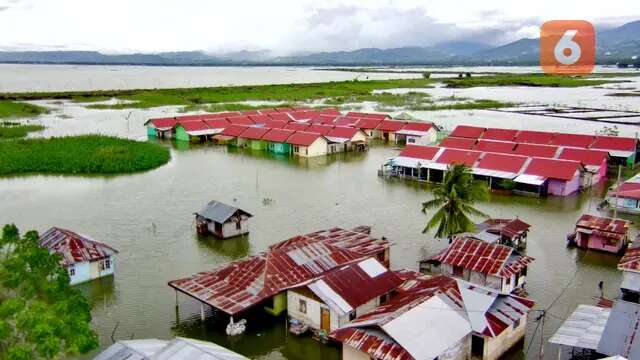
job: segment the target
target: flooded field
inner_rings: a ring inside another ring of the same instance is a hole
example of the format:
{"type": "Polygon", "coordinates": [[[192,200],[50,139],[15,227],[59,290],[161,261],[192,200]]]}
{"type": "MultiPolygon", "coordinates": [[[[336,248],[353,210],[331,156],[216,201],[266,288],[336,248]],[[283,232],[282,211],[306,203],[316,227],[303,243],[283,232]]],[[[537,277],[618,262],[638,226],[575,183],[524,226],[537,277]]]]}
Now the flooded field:
{"type": "MultiPolygon", "coordinates": [[[[198,305],[185,296],[178,296],[179,306],[176,311],[174,291],[167,286],[167,282],[264,250],[270,245],[295,235],[335,226],[350,228],[359,225],[372,225],[374,237],[386,236],[392,241],[391,262],[393,268],[417,269],[417,262],[423,254],[432,254],[447,245],[422,232],[427,217],[420,212],[422,202],[432,198],[428,185],[378,177],[375,172],[385,160],[399,152],[389,145],[374,144],[368,153],[341,154],[313,159],[301,159],[233,149],[220,146],[163,143],[172,149],[172,162],[158,169],[137,175],[112,177],[80,177],[38,176],[0,179],[0,223],[14,222],[22,229],[44,230],[53,225],[69,228],[106,242],[120,251],[116,266],[116,277],[81,285],[93,303],[93,321],[103,347],[110,345],[112,334],[115,339],[186,336],[217,342],[251,358],[268,359],[339,359],[339,350],[314,343],[312,339],[287,336],[283,319],[273,322],[271,317],[249,316],[247,334],[232,338],[224,335],[224,323],[210,317],[204,322],[200,322],[198,305]],[[193,213],[212,198],[237,205],[253,214],[250,236],[242,239],[223,241],[196,236],[193,213]]],[[[615,297],[622,276],[615,268],[618,256],[580,251],[565,247],[565,238],[582,212],[594,213],[606,190],[605,184],[599,188],[565,198],[540,199],[492,195],[490,200],[477,206],[493,217],[519,217],[532,225],[526,253],[536,259],[529,270],[527,290],[539,309],[553,305],[545,322],[544,335],[546,340],[579,303],[593,304],[593,297],[599,296],[598,281],[604,281],[605,296],[615,297]]],[[[34,120],[48,127],[33,137],[88,133],[103,133],[137,139],[145,137],[144,121],[150,117],[176,113],[175,107],[140,110],[87,110],[81,104],[49,103],[54,112],[34,120]]],[[[415,117],[433,121],[449,129],[461,124],[592,133],[603,125],[592,122],[475,110],[464,111],[411,112],[415,117]]],[[[475,88],[455,91],[456,95],[513,101],[585,105],[640,110],[637,100],[630,98],[604,98],[605,89],[475,88]]],[[[539,332],[526,355],[536,324],[531,315],[525,345],[511,355],[512,359],[538,357],[539,332]]],[[[621,135],[634,136],[639,128],[632,126],[619,126],[621,135]]],[[[451,89],[428,89],[430,93],[448,95],[451,89]]],[[[551,347],[546,345],[546,359],[556,357],[551,347]]]]}

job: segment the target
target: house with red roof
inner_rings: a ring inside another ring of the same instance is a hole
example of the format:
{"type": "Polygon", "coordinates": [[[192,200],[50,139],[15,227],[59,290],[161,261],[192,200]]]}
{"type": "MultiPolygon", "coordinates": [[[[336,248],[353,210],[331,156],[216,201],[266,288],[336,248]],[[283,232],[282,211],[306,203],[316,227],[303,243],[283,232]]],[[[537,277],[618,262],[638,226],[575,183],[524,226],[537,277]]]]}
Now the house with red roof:
{"type": "Polygon", "coordinates": [[[550,144],[555,134],[551,132],[538,131],[526,130],[521,130],[515,137],[513,141],[519,143],[526,143],[535,144],[546,145],[550,144]]]}
{"type": "Polygon", "coordinates": [[[506,154],[494,153],[485,153],[478,162],[471,170],[475,179],[487,181],[489,188],[493,190],[509,190],[508,180],[514,180],[521,172],[528,159],[527,157],[506,154]]]}
{"type": "Polygon", "coordinates": [[[619,212],[631,214],[640,214],[640,174],[636,174],[636,175],[618,185],[607,194],[607,201],[611,207],[616,207],[619,212]]]}
{"type": "Polygon", "coordinates": [[[627,248],[624,255],[616,267],[623,272],[623,279],[620,286],[621,294],[621,300],[627,301],[635,303],[640,303],[640,239],[637,237],[627,248]]]}
{"type": "Polygon", "coordinates": [[[333,269],[315,280],[287,290],[287,313],[292,322],[299,322],[309,327],[315,331],[323,330],[327,333],[345,325],[354,318],[367,312],[388,301],[391,292],[395,290],[403,281],[396,274],[374,258],[368,258],[333,269]]]}
{"type": "Polygon", "coordinates": [[[376,129],[378,125],[382,122],[382,119],[368,118],[360,118],[354,125],[354,127],[358,128],[365,132],[370,139],[374,138],[376,135],[375,129],[376,129]]]}
{"type": "Polygon", "coordinates": [[[399,143],[422,145],[431,145],[436,143],[437,135],[436,129],[433,123],[427,122],[417,122],[413,121],[411,122],[407,122],[402,129],[396,131],[396,138],[399,143]]]}
{"type": "Polygon", "coordinates": [[[519,130],[511,129],[491,128],[487,128],[482,135],[482,139],[500,141],[513,142],[519,130]]]}
{"type": "Polygon", "coordinates": [[[559,196],[567,196],[578,191],[580,187],[582,175],[584,168],[581,163],[576,161],[541,158],[532,157],[528,162],[524,171],[513,180],[516,184],[514,191],[525,195],[529,194],[539,196],[545,196],[548,194],[559,196]]]}
{"type": "Polygon", "coordinates": [[[629,241],[629,232],[630,222],[622,219],[616,219],[586,214],[584,214],[577,220],[574,232],[569,234],[567,238],[570,244],[573,244],[580,248],[615,253],[619,253],[625,248],[629,241]]]}
{"type": "Polygon", "coordinates": [[[389,120],[385,119],[380,122],[373,133],[374,138],[382,139],[385,141],[396,142],[396,133],[404,127],[406,123],[405,121],[395,120],[389,120]]]}
{"type": "Polygon", "coordinates": [[[558,155],[559,148],[555,146],[544,145],[538,144],[522,143],[518,143],[515,148],[513,154],[524,156],[532,157],[549,158],[554,158],[558,155]]]}
{"type": "Polygon", "coordinates": [[[297,131],[289,137],[285,142],[291,145],[293,154],[303,157],[311,157],[325,155],[327,154],[328,142],[327,138],[320,134],[319,133],[303,131],[297,131]]]}
{"type": "Polygon", "coordinates": [[[513,152],[517,144],[513,142],[506,141],[487,140],[483,138],[479,139],[475,146],[474,145],[473,150],[480,151],[495,153],[513,154],[513,152]]]}
{"type": "Polygon", "coordinates": [[[175,126],[174,129],[174,139],[181,141],[198,141],[203,142],[212,139],[213,136],[223,131],[225,128],[212,128],[207,125],[204,121],[199,120],[195,121],[178,122],[175,126]]]}
{"type": "Polygon", "coordinates": [[[489,288],[504,294],[510,294],[515,290],[523,287],[525,283],[528,265],[534,260],[532,257],[521,255],[511,247],[495,243],[491,243],[463,235],[458,235],[447,248],[435,255],[420,261],[420,271],[432,274],[442,274],[465,280],[477,285],[489,288]]]}
{"type": "Polygon", "coordinates": [[[444,149],[433,162],[425,165],[428,169],[427,178],[428,176],[428,181],[438,183],[442,182],[444,178],[444,174],[451,165],[462,164],[472,168],[479,159],[482,154],[483,153],[470,150],[444,148],[444,149]]]}
{"type": "Polygon", "coordinates": [[[380,113],[376,113],[356,112],[349,112],[345,115],[349,117],[362,118],[377,119],[382,120],[392,118],[388,115],[390,114],[380,113]]]}
{"type": "Polygon", "coordinates": [[[408,178],[420,181],[430,181],[429,174],[429,168],[424,166],[434,161],[444,149],[439,147],[415,145],[408,144],[401,152],[398,156],[388,160],[383,166],[381,171],[381,175],[385,175],[397,177],[408,178]]]}
{"type": "Polygon", "coordinates": [[[486,129],[487,128],[464,125],[459,125],[448,135],[451,137],[467,138],[476,139],[481,138],[486,129]]]}
{"type": "Polygon", "coordinates": [[[237,138],[247,129],[249,128],[249,126],[243,125],[231,124],[218,134],[214,136],[214,140],[221,144],[227,144],[233,146],[237,146],[238,144],[237,138]]]}
{"type": "Polygon", "coordinates": [[[171,138],[173,135],[173,128],[178,122],[175,117],[169,117],[167,118],[155,118],[147,120],[144,124],[147,128],[147,135],[150,137],[167,138],[171,138]]]}
{"type": "Polygon", "coordinates": [[[261,138],[270,130],[270,128],[250,126],[243,132],[237,137],[237,145],[243,147],[247,147],[254,150],[267,150],[267,142],[261,138]]]}
{"type": "Polygon", "coordinates": [[[474,148],[476,144],[477,139],[469,138],[455,137],[449,136],[441,141],[440,146],[446,148],[470,150],[474,148]]]}
{"type": "Polygon", "coordinates": [[[634,166],[636,161],[638,150],[638,139],[634,138],[611,136],[596,136],[595,141],[591,144],[590,149],[603,150],[608,152],[610,157],[610,164],[615,165],[622,165],[630,167],[634,166]]]}
{"type": "Polygon", "coordinates": [[[298,131],[305,131],[310,125],[305,123],[299,122],[289,122],[284,128],[289,130],[298,131]]]}
{"type": "Polygon", "coordinates": [[[262,136],[262,140],[267,141],[267,149],[272,152],[278,154],[290,154],[292,151],[291,145],[286,142],[289,137],[296,132],[293,130],[275,128],[270,130],[262,136]]]}
{"type": "Polygon", "coordinates": [[[356,151],[363,151],[367,149],[367,136],[365,132],[355,127],[335,126],[327,132],[324,136],[329,142],[328,144],[327,151],[330,154],[339,152],[356,151]]]}
{"type": "Polygon", "coordinates": [[[599,183],[606,178],[609,156],[606,151],[568,147],[563,147],[557,159],[577,161],[583,165],[586,171],[582,174],[584,175],[581,184],[581,188],[587,188],[599,183]]]}
{"type": "Polygon", "coordinates": [[[50,252],[61,256],[60,265],[68,272],[71,285],[87,282],[95,279],[107,276],[113,276],[115,267],[117,250],[106,244],[99,242],[88,237],[66,229],[56,227],[52,227],[39,237],[38,241],[39,245],[50,252]]]}

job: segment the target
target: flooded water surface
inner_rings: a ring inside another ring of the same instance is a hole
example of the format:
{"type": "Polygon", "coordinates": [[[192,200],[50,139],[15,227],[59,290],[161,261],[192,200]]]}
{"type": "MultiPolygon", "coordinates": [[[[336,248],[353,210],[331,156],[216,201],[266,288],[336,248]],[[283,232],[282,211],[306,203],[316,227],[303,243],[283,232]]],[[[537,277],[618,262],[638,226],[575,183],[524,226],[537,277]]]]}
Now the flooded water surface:
{"type": "MultiPolygon", "coordinates": [[[[99,280],[80,286],[93,302],[93,323],[100,336],[101,347],[107,347],[114,339],[185,336],[217,342],[251,358],[270,359],[339,359],[339,349],[318,344],[310,338],[298,338],[287,335],[284,320],[249,313],[247,334],[231,338],[224,334],[225,322],[212,315],[200,322],[198,303],[180,294],[177,309],[175,292],[166,284],[171,280],[190,275],[266,249],[270,245],[296,235],[336,226],[350,228],[360,225],[373,225],[373,236],[391,239],[391,268],[417,269],[417,262],[425,254],[432,254],[448,245],[422,232],[428,216],[421,213],[421,203],[432,198],[429,185],[377,177],[377,171],[387,158],[397,155],[398,150],[389,145],[374,144],[367,153],[354,153],[309,159],[292,158],[217,146],[162,143],[172,149],[172,161],[165,166],[142,174],[112,177],[83,177],[37,176],[0,179],[0,223],[16,223],[22,230],[33,229],[43,231],[52,226],[66,227],[110,244],[119,251],[114,278],[99,280]],[[244,238],[223,241],[196,235],[193,213],[212,198],[236,205],[253,214],[250,224],[251,233],[244,238]]],[[[492,195],[489,201],[477,205],[480,209],[494,217],[518,217],[532,225],[526,253],[537,260],[529,268],[527,290],[539,309],[553,305],[545,322],[544,335],[546,340],[579,303],[591,304],[599,294],[598,281],[604,281],[605,296],[615,297],[622,275],[616,270],[617,256],[566,248],[565,237],[582,213],[594,213],[606,190],[604,184],[590,191],[563,198],[541,199],[492,195]]],[[[85,110],[80,104],[62,103],[53,106],[54,112],[34,120],[49,126],[40,136],[100,132],[132,138],[144,137],[143,121],[150,117],[176,112],[172,107],[143,110],[85,110]]],[[[518,128],[592,133],[602,124],[573,120],[557,119],[482,111],[411,113],[450,128],[461,123],[518,128]]],[[[525,344],[511,355],[513,359],[538,357],[539,331],[529,347],[536,324],[532,314],[525,344]]],[[[508,96],[502,90],[489,90],[480,95],[484,98],[508,96]]],[[[633,135],[638,129],[632,126],[620,126],[621,135],[633,135]]],[[[512,90],[515,97],[539,90],[512,90]]],[[[583,99],[593,99],[592,89],[584,89],[583,99]]],[[[560,102],[566,89],[557,89],[556,96],[560,102]]],[[[556,355],[548,345],[546,359],[556,355]]],[[[635,103],[612,99],[632,108],[635,103]]],[[[542,96],[553,97],[553,93],[545,89],[542,96]]],[[[469,89],[464,96],[473,96],[475,90],[469,89]]]]}

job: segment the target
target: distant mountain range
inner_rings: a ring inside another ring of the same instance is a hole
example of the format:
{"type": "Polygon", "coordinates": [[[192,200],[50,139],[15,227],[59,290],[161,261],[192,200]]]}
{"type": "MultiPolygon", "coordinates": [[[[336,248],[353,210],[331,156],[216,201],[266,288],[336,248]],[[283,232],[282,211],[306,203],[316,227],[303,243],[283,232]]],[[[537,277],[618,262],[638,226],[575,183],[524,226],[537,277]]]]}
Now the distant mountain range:
{"type": "MultiPolygon", "coordinates": [[[[539,53],[539,39],[524,38],[501,46],[493,46],[474,41],[460,42],[448,42],[426,47],[403,47],[386,49],[366,48],[350,51],[321,52],[286,56],[274,56],[268,51],[241,51],[223,54],[208,54],[201,51],[169,52],[150,54],[133,54],[111,55],[93,51],[40,51],[0,52],[0,63],[84,64],[168,65],[218,66],[223,65],[532,65],[538,63],[539,53]]],[[[597,35],[597,60],[598,64],[633,63],[640,63],[640,21],[634,21],[616,28],[599,31],[597,35]]]]}

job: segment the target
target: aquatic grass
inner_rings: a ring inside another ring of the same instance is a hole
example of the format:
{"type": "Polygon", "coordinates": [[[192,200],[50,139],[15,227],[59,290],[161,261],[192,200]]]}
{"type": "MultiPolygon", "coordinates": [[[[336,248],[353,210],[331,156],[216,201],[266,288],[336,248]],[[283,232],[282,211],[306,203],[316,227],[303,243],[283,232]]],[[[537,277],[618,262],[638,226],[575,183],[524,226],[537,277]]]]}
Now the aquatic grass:
{"type": "Polygon", "coordinates": [[[45,127],[41,125],[35,124],[25,124],[6,122],[0,122],[0,140],[8,139],[21,138],[26,136],[30,132],[42,131],[45,127]]]}
{"type": "Polygon", "coordinates": [[[450,110],[472,110],[485,109],[496,108],[511,107],[516,105],[516,103],[508,102],[504,102],[492,100],[484,99],[479,99],[468,101],[455,103],[441,104],[435,104],[429,105],[417,106],[410,108],[410,110],[417,111],[427,111],[450,110]]]}
{"type": "Polygon", "coordinates": [[[503,86],[517,86],[540,87],[574,87],[593,86],[605,84],[624,82],[619,80],[592,79],[581,77],[560,76],[543,74],[528,74],[524,75],[508,74],[501,74],[502,75],[468,77],[451,79],[446,79],[442,81],[447,87],[452,88],[486,87],[503,86]]]}
{"type": "Polygon", "coordinates": [[[239,103],[225,103],[223,104],[199,104],[187,105],[181,108],[178,112],[186,112],[201,111],[212,112],[235,111],[256,110],[260,109],[264,109],[266,107],[293,107],[298,106],[297,104],[287,103],[280,103],[265,105],[255,105],[239,103]]]}
{"type": "Polygon", "coordinates": [[[36,116],[41,114],[48,113],[48,109],[44,107],[27,103],[10,100],[0,100],[0,118],[8,118],[31,117],[36,116]]]}
{"type": "Polygon", "coordinates": [[[152,169],[167,163],[170,159],[170,151],[162,145],[136,141],[108,136],[94,135],[59,137],[44,139],[24,139],[4,141],[0,142],[0,151],[3,155],[0,159],[0,176],[4,176],[28,174],[51,174],[72,175],[85,174],[89,175],[104,174],[121,174],[137,172],[152,169]]]}

